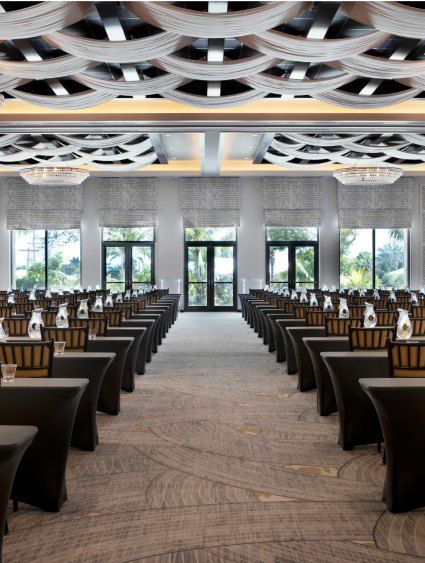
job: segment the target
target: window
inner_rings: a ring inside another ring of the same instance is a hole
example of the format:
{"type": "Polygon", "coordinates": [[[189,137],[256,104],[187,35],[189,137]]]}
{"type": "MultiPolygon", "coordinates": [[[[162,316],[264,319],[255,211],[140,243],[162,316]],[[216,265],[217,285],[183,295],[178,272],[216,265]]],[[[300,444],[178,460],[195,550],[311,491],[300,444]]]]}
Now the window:
{"type": "Polygon", "coordinates": [[[194,228],[185,228],[185,241],[202,241],[206,242],[211,241],[236,241],[236,228],[232,227],[218,228],[203,228],[198,227],[194,228]]]}
{"type": "Polygon", "coordinates": [[[151,285],[155,284],[154,267],[154,227],[145,228],[102,228],[103,246],[103,284],[106,289],[123,292],[129,289],[150,289],[151,285]]]}
{"type": "Polygon", "coordinates": [[[138,228],[117,228],[114,227],[110,228],[102,228],[102,235],[103,241],[154,241],[154,227],[138,228]]]}
{"type": "Polygon", "coordinates": [[[340,285],[344,287],[352,287],[356,289],[372,287],[379,288],[389,287],[402,288],[409,285],[409,229],[340,229],[340,285]]]}
{"type": "Polygon", "coordinates": [[[36,284],[39,289],[47,288],[52,289],[71,289],[80,285],[81,269],[80,255],[81,256],[80,229],[70,229],[68,230],[15,230],[12,235],[13,249],[12,285],[19,289],[32,289],[36,284]]]}
{"type": "Polygon", "coordinates": [[[312,289],[318,285],[318,228],[269,227],[266,228],[266,257],[267,261],[266,282],[274,289],[286,287],[299,289],[303,287],[312,289]]]}

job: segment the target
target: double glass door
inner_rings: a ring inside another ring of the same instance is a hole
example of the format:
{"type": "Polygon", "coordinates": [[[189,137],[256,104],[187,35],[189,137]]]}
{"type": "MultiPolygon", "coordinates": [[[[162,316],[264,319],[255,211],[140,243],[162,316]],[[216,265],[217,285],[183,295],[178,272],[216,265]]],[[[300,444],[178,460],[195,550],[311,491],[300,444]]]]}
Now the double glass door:
{"type": "Polygon", "coordinates": [[[299,289],[303,287],[310,289],[318,286],[318,242],[307,242],[267,243],[267,261],[268,267],[267,278],[267,282],[271,287],[275,289],[281,286],[287,287],[291,289],[299,289]]]}
{"type": "Polygon", "coordinates": [[[112,291],[126,292],[126,290],[141,289],[147,289],[154,284],[154,243],[120,242],[103,242],[103,287],[112,291]]]}
{"type": "Polygon", "coordinates": [[[185,242],[185,302],[187,310],[232,310],[236,309],[237,288],[236,279],[236,242],[185,242]]]}

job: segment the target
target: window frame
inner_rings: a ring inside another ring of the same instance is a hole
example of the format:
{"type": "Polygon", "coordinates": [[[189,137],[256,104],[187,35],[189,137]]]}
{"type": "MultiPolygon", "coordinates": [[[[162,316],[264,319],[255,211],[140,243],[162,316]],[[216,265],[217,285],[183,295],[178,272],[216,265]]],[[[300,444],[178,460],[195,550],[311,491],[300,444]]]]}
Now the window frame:
{"type": "Polygon", "coordinates": [[[17,289],[16,282],[16,271],[15,248],[15,232],[20,230],[31,231],[44,231],[44,263],[45,287],[39,289],[50,290],[48,271],[49,270],[48,261],[49,250],[48,245],[48,235],[49,231],[61,231],[59,230],[67,231],[72,230],[79,231],[80,235],[79,239],[80,255],[80,269],[78,282],[81,286],[82,274],[82,237],[81,228],[77,229],[12,229],[10,239],[10,255],[11,261],[10,282],[11,286],[17,289]]]}
{"type": "Polygon", "coordinates": [[[103,229],[102,227],[101,239],[102,273],[102,289],[106,289],[107,282],[106,277],[106,250],[108,247],[121,246],[125,248],[125,275],[126,281],[124,281],[125,290],[132,289],[133,283],[140,283],[132,281],[131,270],[132,266],[131,262],[132,254],[132,247],[147,247],[151,249],[151,269],[150,284],[155,286],[155,255],[156,233],[155,227],[153,227],[153,241],[121,241],[103,240],[103,229]]]}
{"type": "MultiPolygon", "coordinates": [[[[387,230],[389,229],[373,228],[363,229],[372,231],[372,285],[371,289],[376,289],[376,230],[387,230]]],[[[406,263],[407,277],[407,287],[410,287],[411,275],[411,228],[403,229],[403,230],[407,230],[407,259],[406,263]]],[[[339,287],[341,283],[341,228],[339,228],[338,239],[338,271],[339,287]]],[[[361,230],[360,228],[355,230],[361,230]]]]}
{"type": "Polygon", "coordinates": [[[317,227],[317,236],[316,240],[300,240],[292,241],[294,240],[271,241],[267,240],[267,227],[265,227],[265,239],[266,243],[265,247],[266,257],[265,263],[266,269],[265,278],[267,286],[271,283],[278,283],[270,280],[270,248],[274,246],[288,246],[288,288],[292,289],[296,287],[297,280],[295,278],[295,272],[292,272],[293,276],[293,281],[291,278],[291,270],[295,268],[295,252],[297,246],[302,247],[312,246],[314,249],[314,286],[319,288],[319,279],[320,273],[319,268],[320,236],[320,229],[317,227]],[[293,268],[291,268],[291,261],[293,264],[293,268]]]}

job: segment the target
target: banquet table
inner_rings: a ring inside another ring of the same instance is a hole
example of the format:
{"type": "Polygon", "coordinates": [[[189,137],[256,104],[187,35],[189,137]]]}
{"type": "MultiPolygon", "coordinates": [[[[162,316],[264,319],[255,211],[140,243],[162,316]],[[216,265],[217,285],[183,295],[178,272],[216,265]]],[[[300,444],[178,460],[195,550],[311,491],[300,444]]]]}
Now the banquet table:
{"type": "Polygon", "coordinates": [[[382,428],[385,443],[386,459],[386,474],[383,493],[383,499],[391,512],[404,512],[425,506],[425,488],[424,484],[425,466],[425,378],[408,378],[360,379],[359,384],[372,402],[377,412],[382,428]]]}
{"type": "Polygon", "coordinates": [[[66,482],[66,467],[71,437],[78,405],[88,383],[88,379],[48,378],[18,378],[12,383],[0,383],[0,425],[21,425],[38,427],[38,432],[33,441],[21,459],[12,488],[11,498],[32,505],[49,512],[59,511],[62,504],[67,499],[66,482]]]}
{"type": "Polygon", "coordinates": [[[342,351],[349,352],[349,341],[348,337],[320,336],[322,337],[302,337],[311,358],[317,387],[317,412],[322,416],[328,416],[338,410],[332,381],[330,377],[329,371],[321,355],[321,352],[342,351]]]}
{"type": "Polygon", "coordinates": [[[127,326],[123,327],[122,326],[108,329],[107,337],[129,337],[134,338],[132,342],[125,361],[124,366],[121,385],[121,389],[128,392],[134,391],[135,387],[135,374],[138,369],[144,369],[146,357],[146,347],[142,347],[142,342],[146,334],[147,329],[142,327],[133,326],[131,327],[127,326]],[[142,359],[139,359],[139,355],[143,355],[142,359]]]}
{"type": "Polygon", "coordinates": [[[6,524],[7,510],[12,487],[16,472],[22,457],[37,433],[37,428],[33,426],[20,426],[0,425],[0,561],[2,561],[2,553],[3,537],[6,524]]]}
{"type": "Polygon", "coordinates": [[[298,378],[298,389],[302,392],[308,391],[317,387],[311,356],[304,342],[304,337],[325,336],[325,329],[321,326],[311,326],[305,325],[298,327],[287,327],[287,331],[292,342],[295,354],[298,378]]]}
{"type": "Polygon", "coordinates": [[[88,380],[88,385],[84,391],[78,406],[71,438],[71,446],[88,451],[94,451],[98,443],[98,437],[96,419],[96,413],[100,391],[105,374],[115,357],[115,353],[111,352],[106,353],[90,352],[66,352],[62,355],[54,358],[52,377],[57,378],[73,378],[80,377],[88,380]]]}
{"type": "Polygon", "coordinates": [[[133,342],[133,337],[122,336],[118,337],[106,336],[108,337],[98,337],[94,340],[89,340],[87,352],[111,352],[115,353],[115,357],[107,369],[104,376],[100,390],[98,402],[97,410],[112,415],[118,415],[120,411],[120,404],[121,388],[123,377],[124,367],[128,353],[133,342]]]}
{"type": "Polygon", "coordinates": [[[389,376],[389,367],[387,350],[381,351],[357,352],[322,352],[321,355],[328,368],[335,392],[340,422],[338,444],[345,450],[351,450],[354,446],[376,443],[381,443],[383,439],[381,427],[376,411],[369,398],[360,387],[359,380],[363,378],[385,378],[389,376]]]}
{"type": "Polygon", "coordinates": [[[276,351],[276,360],[278,363],[286,361],[286,355],[285,344],[282,331],[276,321],[288,319],[294,319],[294,314],[285,313],[281,310],[281,312],[266,314],[271,327],[273,334],[276,351]]]}
{"type": "Polygon", "coordinates": [[[139,374],[146,374],[146,363],[151,361],[153,345],[153,340],[156,321],[152,319],[130,319],[128,320],[123,320],[121,328],[146,328],[146,333],[142,338],[139,348],[136,364],[136,372],[139,374]]]}
{"type": "Polygon", "coordinates": [[[285,347],[287,368],[287,374],[295,374],[297,370],[295,351],[293,344],[288,332],[287,333],[288,328],[297,327],[303,327],[307,324],[304,319],[296,319],[292,316],[291,318],[278,320],[276,321],[282,333],[283,338],[285,347]]]}

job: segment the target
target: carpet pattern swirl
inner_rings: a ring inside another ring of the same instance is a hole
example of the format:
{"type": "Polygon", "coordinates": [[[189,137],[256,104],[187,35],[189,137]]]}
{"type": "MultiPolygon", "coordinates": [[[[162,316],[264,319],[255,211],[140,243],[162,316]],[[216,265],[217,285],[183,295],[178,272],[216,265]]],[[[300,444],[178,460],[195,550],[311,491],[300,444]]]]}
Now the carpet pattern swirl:
{"type": "Polygon", "coordinates": [[[118,417],[98,414],[100,445],[94,453],[71,450],[68,465],[68,500],[59,513],[49,514],[21,503],[18,513],[10,513],[10,531],[4,546],[4,563],[125,562],[167,563],[224,562],[254,563],[261,562],[395,562],[422,561],[425,557],[425,509],[401,515],[389,514],[381,498],[385,469],[374,446],[343,452],[337,445],[338,417],[317,417],[314,392],[298,393],[294,376],[286,375],[284,363],[280,365],[237,313],[182,313],[144,376],[138,378],[136,392],[122,396],[122,411],[118,417]]]}

